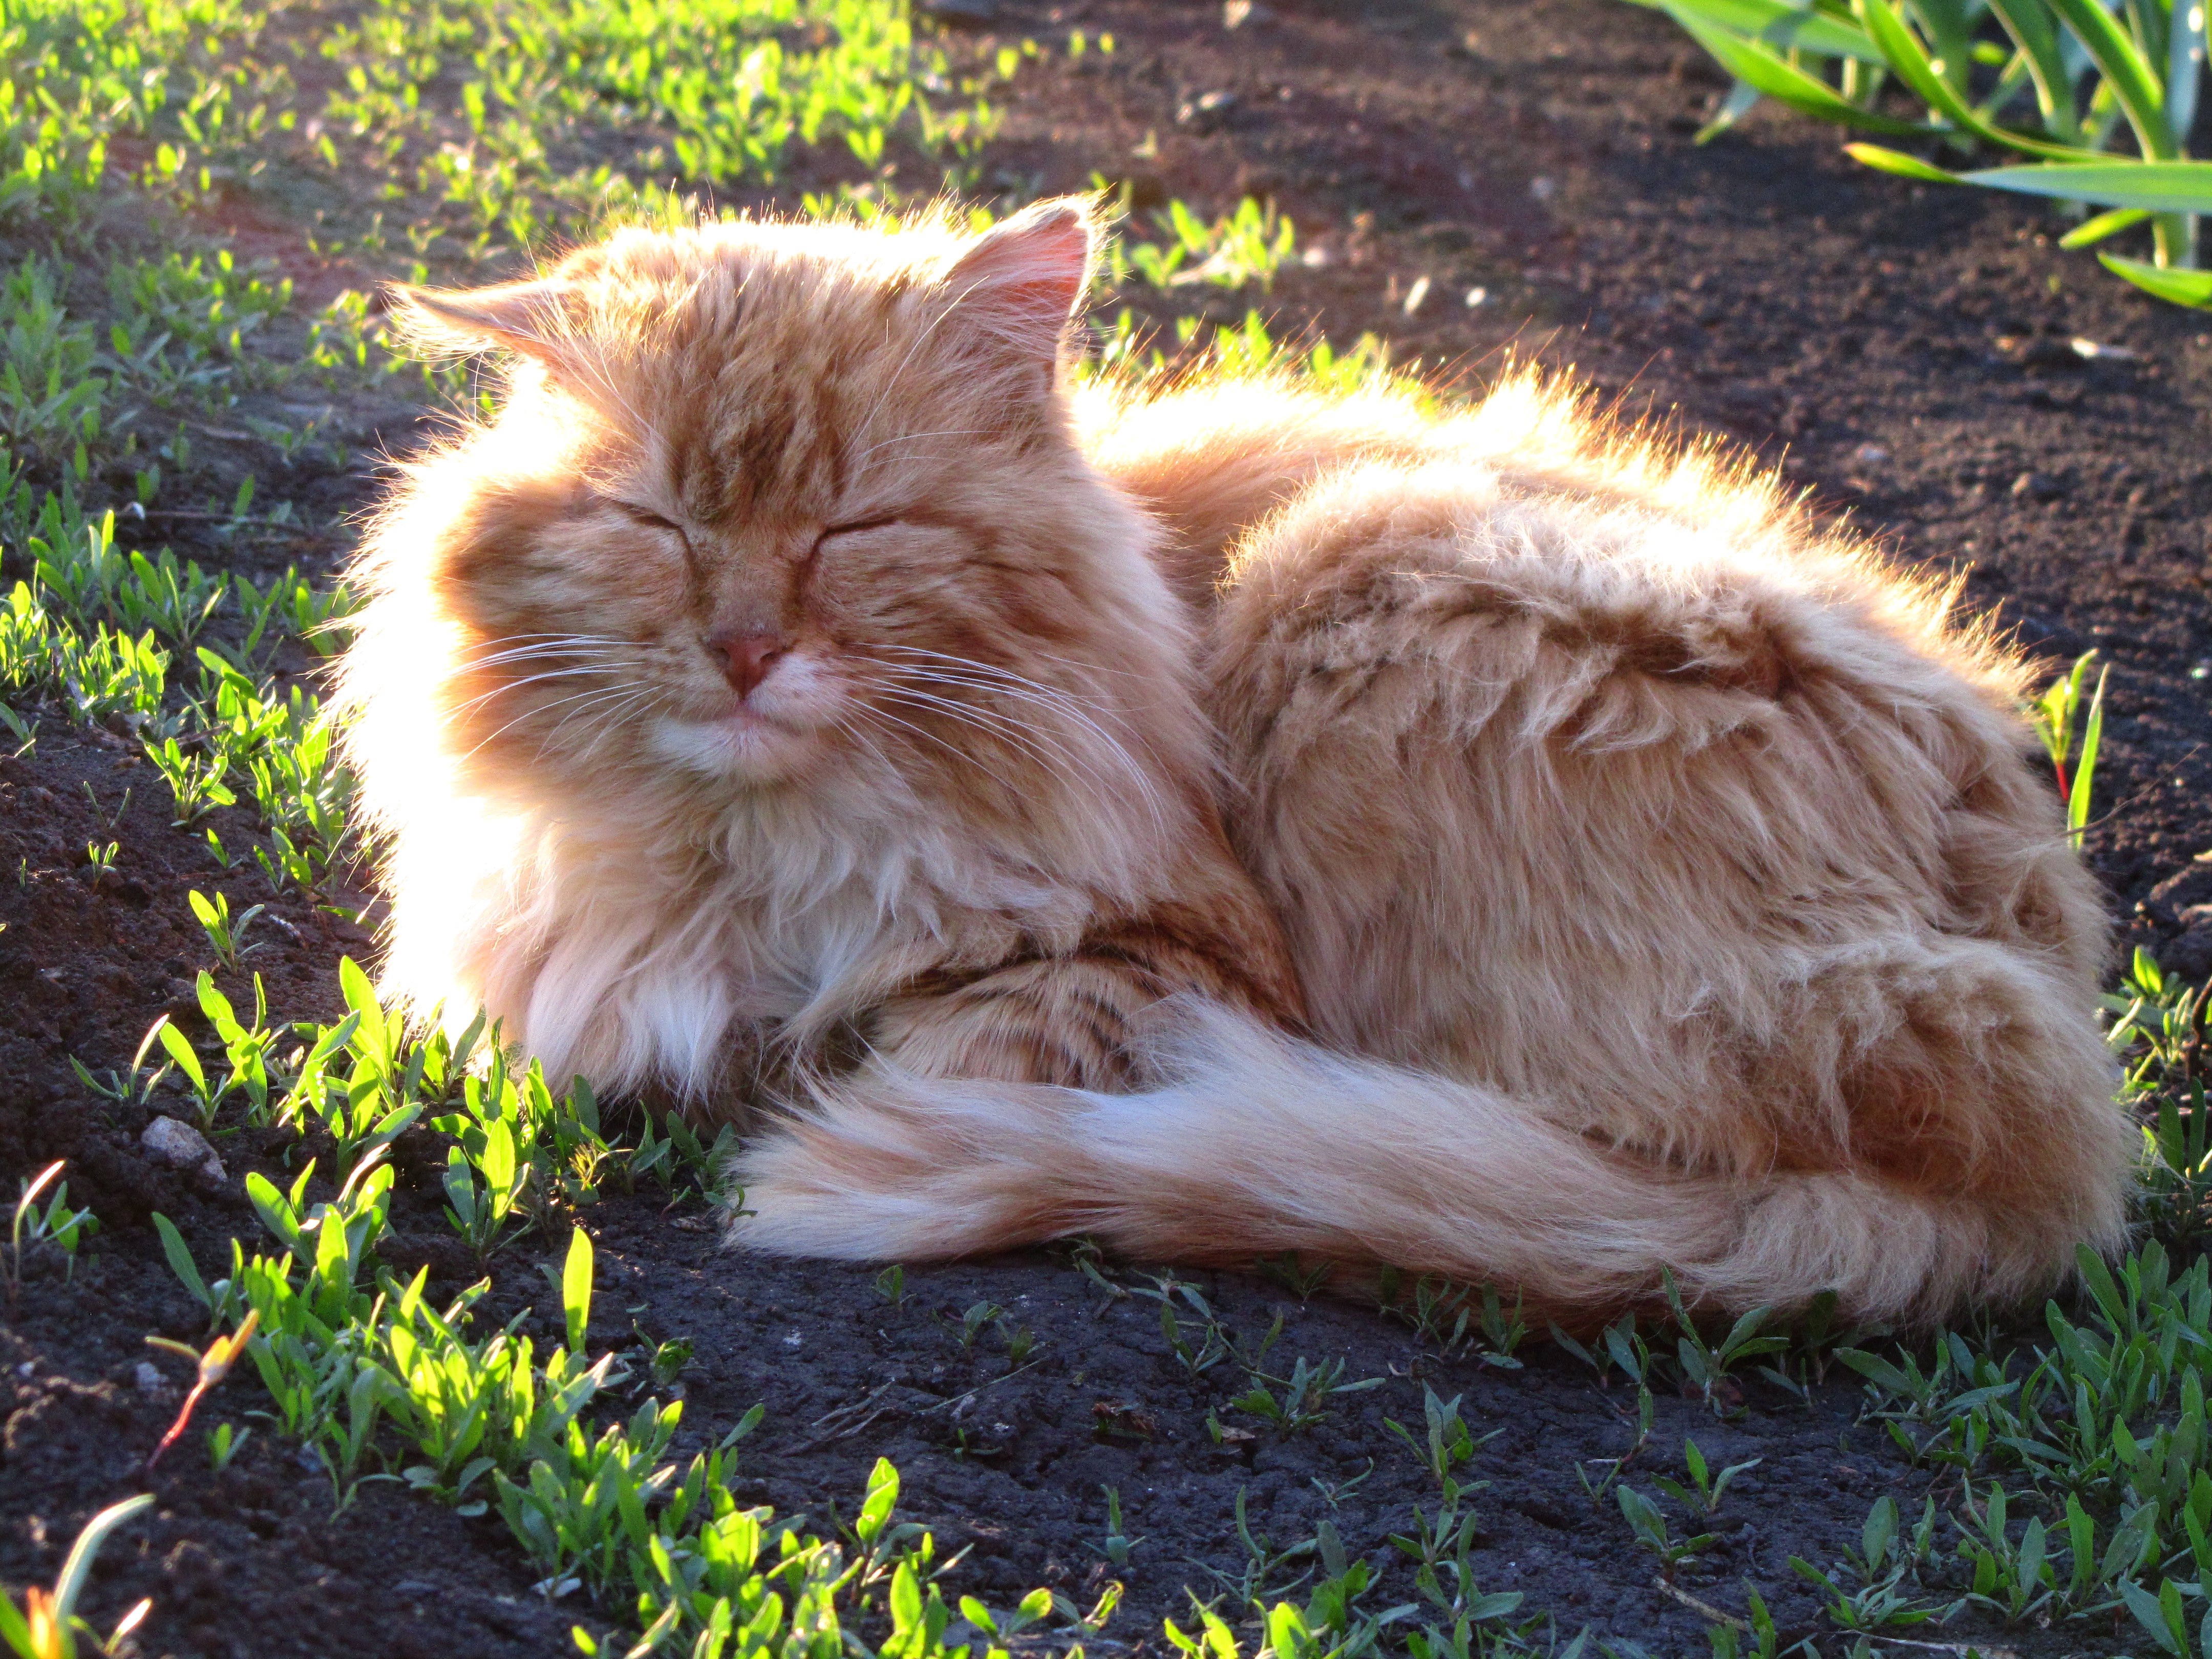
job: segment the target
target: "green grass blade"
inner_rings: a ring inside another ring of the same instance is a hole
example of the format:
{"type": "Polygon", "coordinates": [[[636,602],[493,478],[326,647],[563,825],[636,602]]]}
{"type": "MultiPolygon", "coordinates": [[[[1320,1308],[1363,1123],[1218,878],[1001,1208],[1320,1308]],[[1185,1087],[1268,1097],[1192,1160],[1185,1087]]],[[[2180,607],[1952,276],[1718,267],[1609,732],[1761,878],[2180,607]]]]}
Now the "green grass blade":
{"type": "Polygon", "coordinates": [[[2067,805],[2069,830],[2077,845],[2087,826],[2101,738],[2105,694],[2111,667],[2107,664],[2101,671],[2086,718],[2080,756],[2075,769],[2067,805]]]}
{"type": "Polygon", "coordinates": [[[1717,29],[1781,50],[1794,50],[1826,57],[1845,57],[1879,65],[1887,60],[1864,31],[1844,20],[1780,0],[1656,0],[1656,3],[1680,21],[1686,13],[1717,29]]]}
{"type": "Polygon", "coordinates": [[[2063,142],[2077,142],[2080,137],[2080,121],[2073,76],[2066,66],[2058,34],[2044,0],[1989,0],[1990,7],[2028,64],[2045,127],[2051,137],[2063,142]]]}
{"type": "Polygon", "coordinates": [[[85,1526],[70,1549],[56,1586],[53,1612],[58,1624],[66,1632],[74,1613],[75,1604],[91,1567],[91,1563],[110,1531],[156,1501],[150,1492],[125,1499],[96,1514],[85,1526]]]}
{"type": "Polygon", "coordinates": [[[1907,154],[1864,142],[1845,145],[1844,151],[1859,162],[1876,170],[1918,181],[1954,184],[1961,182],[1960,176],[1907,154]]]}
{"type": "Polygon", "coordinates": [[[2098,257],[2107,270],[2159,298],[2180,306],[2212,309],[2212,272],[2160,267],[2149,263],[2101,253],[2098,257]]]}
{"type": "Polygon", "coordinates": [[[561,1278],[568,1348],[579,1356],[584,1352],[592,1294],[594,1248],[586,1231],[580,1226],[574,1228],[561,1278]]]}
{"type": "Polygon", "coordinates": [[[2147,157],[2171,160],[2179,151],[2167,124],[2163,87],[2127,33],[2096,0],[2047,0],[2088,53],[2117,97],[2147,157]]]}
{"type": "Polygon", "coordinates": [[[1818,78],[1792,67],[1772,52],[1698,21],[1675,4],[1668,4],[1668,14],[1732,75],[1765,94],[1803,113],[1842,125],[1899,135],[1929,133],[1930,128],[1860,108],[1848,101],[1818,78]]]}
{"type": "Polygon", "coordinates": [[[2062,199],[2154,212],[2212,213],[2212,161],[2113,161],[2083,163],[2012,167],[1971,171],[1959,175],[1960,182],[2062,199]]]}
{"type": "Polygon", "coordinates": [[[2152,216],[2147,210],[2116,209],[2094,216],[2060,239],[2057,245],[2062,248],[2074,250],[2090,246],[2142,222],[2152,216]]]}

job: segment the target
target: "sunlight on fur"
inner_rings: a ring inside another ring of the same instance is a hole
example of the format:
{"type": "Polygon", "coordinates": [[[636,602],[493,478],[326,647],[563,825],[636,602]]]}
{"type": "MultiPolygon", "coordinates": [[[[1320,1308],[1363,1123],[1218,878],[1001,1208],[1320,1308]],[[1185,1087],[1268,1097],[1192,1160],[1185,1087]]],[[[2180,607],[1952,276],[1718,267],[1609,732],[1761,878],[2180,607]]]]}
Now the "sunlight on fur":
{"type": "Polygon", "coordinates": [[[2048,1287],[2081,1243],[2118,1243],[2133,1140],[2093,1016],[2106,925],[2016,714],[2025,669],[1985,629],[1949,620],[1953,593],[1816,525],[1741,459],[1613,426],[1583,398],[1524,374],[1457,411],[1387,388],[1332,398],[1269,378],[1071,386],[1066,354],[1097,237],[1088,204],[1054,201],[971,236],[939,216],[892,228],[748,221],[617,234],[522,283],[399,297],[402,319],[426,347],[504,355],[501,412],[409,465],[354,574],[372,599],[342,672],[352,757],[389,856],[386,988],[418,1018],[484,1007],[546,1070],[752,1123],[732,1238],[759,1250],[904,1260],[990,1251],[1079,1231],[1151,1259],[1237,1265],[1279,1250],[1495,1283],[1539,1315],[1581,1322],[1650,1297],[1665,1267],[1706,1307],[1794,1306],[1832,1288],[1850,1317],[1916,1321],[2048,1287]]]}

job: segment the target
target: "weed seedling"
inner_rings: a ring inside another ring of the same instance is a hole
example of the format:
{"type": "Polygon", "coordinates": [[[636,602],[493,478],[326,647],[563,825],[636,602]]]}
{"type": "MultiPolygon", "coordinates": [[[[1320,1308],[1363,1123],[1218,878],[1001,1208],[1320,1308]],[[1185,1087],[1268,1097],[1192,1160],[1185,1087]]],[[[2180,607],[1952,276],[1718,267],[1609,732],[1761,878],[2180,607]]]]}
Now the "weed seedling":
{"type": "Polygon", "coordinates": [[[1716,1513],[1729,1486],[1737,1476],[1759,1465],[1763,1460],[1756,1457],[1723,1468],[1716,1475],[1711,1472],[1707,1460],[1693,1438],[1685,1436],[1684,1457],[1690,1483],[1688,1487],[1668,1477],[1655,1477],[1655,1484],[1687,1508],[1698,1510],[1708,1516],[1716,1513]]]}
{"type": "Polygon", "coordinates": [[[907,1300],[902,1265],[895,1263],[881,1271],[874,1279],[876,1291],[895,1308],[902,1307],[907,1300]]]}
{"type": "Polygon", "coordinates": [[[661,1341],[654,1346],[650,1362],[650,1372],[653,1387],[665,1389],[672,1385],[690,1364],[694,1356],[694,1346],[689,1340],[678,1338],[661,1341]]]}
{"type": "Polygon", "coordinates": [[[237,972],[243,957],[257,947],[244,945],[245,936],[256,920],[264,915],[266,906],[255,903],[234,921],[228,896],[218,890],[211,898],[195,889],[188,892],[188,903],[215,952],[219,964],[228,971],[237,972]]]}
{"type": "Polygon", "coordinates": [[[212,1471],[219,1474],[226,1471],[252,1432],[250,1429],[241,1431],[235,1430],[231,1423],[224,1421],[204,1436],[212,1471]]]}
{"type": "Polygon", "coordinates": [[[1348,1383],[1340,1381],[1346,1365],[1342,1360],[1328,1360],[1316,1367],[1300,1356],[1288,1377],[1271,1376],[1255,1370],[1249,1373],[1252,1389],[1230,1403],[1237,1408],[1264,1419],[1286,1433],[1295,1433],[1326,1419],[1331,1409],[1328,1403],[1334,1396],[1364,1391],[1382,1386],[1386,1378],[1372,1377],[1348,1383]]]}
{"type": "Polygon", "coordinates": [[[24,1252],[27,1247],[50,1243],[64,1252],[73,1271],[75,1255],[82,1238],[98,1228],[89,1210],[70,1211],[67,1204],[67,1182],[56,1182],[67,1161],[60,1159],[23,1184],[11,1218],[8,1252],[4,1263],[0,1265],[0,1285],[4,1285],[7,1303],[11,1313],[19,1300],[24,1252]],[[55,1188],[42,1210],[36,1202],[50,1183],[55,1188]]]}
{"type": "Polygon", "coordinates": [[[984,1299],[973,1304],[963,1313],[961,1323],[961,1346],[964,1352],[972,1352],[976,1340],[986,1328],[1003,1318],[1006,1310],[996,1304],[984,1299]]]}
{"type": "MultiPolygon", "coordinates": [[[[250,1340],[259,1321],[259,1310],[252,1310],[234,1334],[216,1337],[203,1352],[170,1339],[149,1335],[145,1340],[149,1344],[180,1355],[195,1362],[197,1377],[173,1423],[147,1459],[145,1467],[149,1471],[185,1431],[201,1398],[225,1378],[250,1340]]],[[[217,1468],[228,1461],[227,1450],[217,1468]]]]}
{"type": "Polygon", "coordinates": [[[1127,1534],[1118,1488],[1105,1484],[1100,1488],[1105,1498],[1107,1511],[1107,1530],[1103,1545],[1088,1546],[1115,1567],[1127,1567],[1135,1549],[1149,1540],[1143,1537],[1132,1538],[1127,1534]]]}
{"type": "Polygon", "coordinates": [[[19,1659],[76,1659],[79,1637],[90,1638],[101,1655],[112,1653],[152,1609],[151,1599],[143,1600],[130,1608],[104,1641],[74,1611],[95,1554],[115,1528],[155,1502],[153,1494],[141,1494],[120,1502],[94,1515],[76,1539],[52,1591],[30,1586],[21,1610],[4,1591],[0,1591],[0,1638],[19,1659]]]}
{"type": "Polygon", "coordinates": [[[1671,1583],[1676,1569],[1686,1560],[1692,1559],[1714,1541],[1715,1534],[1700,1534],[1679,1540],[1674,1540],[1657,1505],[1624,1483],[1617,1488],[1616,1497],[1640,1547],[1650,1551],[1659,1562],[1662,1576],[1671,1583]]]}
{"type": "Polygon", "coordinates": [[[2027,708],[2027,716],[2043,743],[2053,768],[2067,823],[2069,840],[2078,847],[2086,832],[2095,772],[2101,744],[2105,697],[2111,665],[2101,666],[2085,708],[2082,694],[2090,666],[2099,653],[2094,650],[2082,654],[2027,708]]]}
{"type": "Polygon", "coordinates": [[[1655,1397],[1649,1388],[1639,1388],[1638,1400],[1638,1432],[1629,1449],[1618,1458],[1591,1460],[1576,1464],[1577,1477],[1595,1507],[1601,1506],[1603,1498],[1630,1464],[1648,1447],[1652,1435],[1656,1403],[1655,1397]],[[1604,1468],[1606,1474],[1593,1485],[1587,1470],[1590,1462],[1604,1468]]]}
{"type": "Polygon", "coordinates": [[[1741,1412],[1741,1390],[1730,1374],[1742,1361],[1786,1350],[1790,1343],[1786,1336],[1758,1334],[1771,1314],[1770,1309],[1753,1309],[1737,1319],[1719,1342],[1709,1345],[1686,1309],[1671,1271],[1662,1273],[1663,1291],[1680,1331],[1677,1351],[1686,1389],[1694,1389],[1717,1416],[1727,1417],[1741,1412]]]}
{"type": "Polygon", "coordinates": [[[1169,1275],[1152,1276],[1153,1288],[1136,1292],[1159,1300],[1161,1333],[1171,1352],[1191,1376],[1197,1378],[1232,1356],[1232,1341],[1227,1328],[1218,1320],[1196,1285],[1169,1275]],[[1177,1302],[1200,1321],[1199,1339],[1194,1343],[1186,1334],[1177,1302]]]}
{"type": "Polygon", "coordinates": [[[1386,1418],[1384,1425],[1408,1446],[1443,1492],[1448,1504],[1455,1501],[1461,1489],[1455,1473],[1479,1448],[1504,1431],[1501,1428],[1477,1439],[1462,1418],[1459,1407],[1463,1396],[1455,1395],[1449,1401],[1441,1400],[1431,1387],[1424,1384],[1425,1437],[1418,1439],[1406,1426],[1386,1418]]]}

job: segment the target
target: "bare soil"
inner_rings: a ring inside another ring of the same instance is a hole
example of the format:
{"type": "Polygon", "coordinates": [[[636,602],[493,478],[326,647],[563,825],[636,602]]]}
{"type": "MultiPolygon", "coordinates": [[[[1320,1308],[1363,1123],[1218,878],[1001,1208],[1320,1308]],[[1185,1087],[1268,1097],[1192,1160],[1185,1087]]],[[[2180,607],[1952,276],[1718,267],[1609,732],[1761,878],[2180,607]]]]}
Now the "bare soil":
{"type": "MultiPolygon", "coordinates": [[[[1231,29],[1218,4],[1004,0],[968,45],[1112,33],[1112,54],[1049,52],[1016,81],[987,182],[1028,191],[1125,180],[1140,208],[1176,197],[1212,212],[1255,193],[1288,212],[1322,262],[1285,271],[1264,301],[1281,331],[1369,332],[1471,386],[1515,359],[1569,366],[1627,405],[1752,447],[1905,557],[1946,574],[2054,665],[2094,646],[2114,665],[2099,820],[2088,844],[2125,935],[2195,975],[2212,971],[2212,929],[2184,911],[2212,899],[2209,827],[2212,318],[2160,307],[2050,244],[2063,226],[2036,206],[1872,176],[1838,154],[1838,134],[1764,112],[1712,145],[1691,143],[1719,82],[1662,18],[1610,0],[1267,0],[1231,29]]],[[[1113,1292],[1060,1252],[907,1272],[899,1304],[865,1269],[753,1262],[721,1254],[699,1207],[641,1195],[599,1204],[598,1343],[690,1341],[684,1451],[718,1436],[757,1401],[769,1410],[744,1459],[745,1494],[829,1524],[883,1455],[904,1472],[907,1514],[970,1553],[952,1582],[995,1601],[1043,1583],[1085,1601],[1113,1577],[1130,1593],[1109,1635],[1160,1652],[1158,1623],[1243,1570],[1234,1511],[1278,1547],[1327,1522],[1385,1575],[1375,1607],[1416,1599],[1398,1548],[1434,1491],[1385,1419],[1419,1428],[1424,1386],[1455,1396],[1478,1436],[1479,1574],[1570,1634],[1583,1625],[1654,1655],[1704,1655],[1705,1623],[1686,1596],[1740,1613],[1753,1582],[1791,1638],[1818,1630],[1816,1601],[1787,1559],[1838,1560],[1878,1496],[1952,1506],[1958,1490],[1899,1457],[1844,1376],[1802,1401],[1753,1376],[1723,1422],[1698,1401],[1667,1399],[1626,1479],[1648,1493],[1692,1433],[1716,1466],[1758,1457],[1710,1523],[1711,1549],[1662,1587],[1613,1503],[1584,1492],[1634,1441],[1633,1401],[1574,1358],[1532,1343],[1519,1370],[1440,1357],[1401,1322],[1256,1276],[1196,1276],[1246,1344],[1284,1320],[1268,1369],[1341,1358],[1346,1380],[1383,1379],[1295,1435],[1231,1407],[1244,1376],[1232,1361],[1194,1376],[1168,1348],[1153,1299],[1113,1292]],[[1135,1549],[1125,1568],[1104,1562],[1105,1486],[1117,1488],[1135,1549]],[[963,1342],[963,1314],[983,1301],[1006,1310],[963,1342]]],[[[544,1655],[567,1651],[569,1624],[613,1625],[623,1610],[544,1601],[501,1528],[373,1483],[336,1519],[328,1481],[265,1425],[220,1475],[191,1436],[149,1475],[141,1467],[179,1399],[183,1367],[140,1339],[202,1334],[146,1218],[167,1214],[209,1267],[258,1228],[238,1182],[301,1155],[283,1137],[221,1138],[223,1181],[166,1167],[142,1147],[147,1112],[102,1103],[71,1070],[121,1067],[157,1013],[191,1018],[190,979],[213,962],[184,901],[192,886],[272,907],[254,967],[285,1018],[331,1017],[338,956],[371,951],[368,933],[216,860],[200,834],[169,825],[166,788],[122,736],[51,732],[0,775],[1,1179],[68,1158],[71,1195],[102,1223],[73,1271],[39,1256],[0,1328],[0,1581],[47,1580],[87,1515],[140,1489],[160,1504],[109,1546],[88,1601],[103,1620],[150,1595],[141,1650],[158,1655],[544,1655]],[[113,839],[121,851],[103,876],[82,848],[113,839]]],[[[477,1275],[441,1218],[422,1149],[403,1143],[394,1261],[453,1291],[477,1275]]],[[[1962,1616],[1936,1639],[1981,1638],[2023,1655],[2112,1655],[2126,1644],[2117,1626],[1991,1632],[1962,1616]]],[[[495,1261],[496,1304],[560,1325],[528,1238],[495,1261]]],[[[237,204],[240,246],[295,257],[277,201],[237,204]]],[[[416,412],[400,405],[354,410],[360,449],[414,442],[416,412]]],[[[313,486],[328,511],[368,499],[375,469],[360,465],[313,486]]],[[[241,1373],[202,1417],[250,1424],[258,1386],[241,1373]]],[[[210,820],[234,855],[257,839],[248,812],[210,820]]],[[[326,568],[343,537],[263,551],[326,568]]],[[[1124,1291],[1151,1281],[1106,1263],[1124,1291]]],[[[1243,297],[1205,301],[1231,321],[1243,297]]]]}

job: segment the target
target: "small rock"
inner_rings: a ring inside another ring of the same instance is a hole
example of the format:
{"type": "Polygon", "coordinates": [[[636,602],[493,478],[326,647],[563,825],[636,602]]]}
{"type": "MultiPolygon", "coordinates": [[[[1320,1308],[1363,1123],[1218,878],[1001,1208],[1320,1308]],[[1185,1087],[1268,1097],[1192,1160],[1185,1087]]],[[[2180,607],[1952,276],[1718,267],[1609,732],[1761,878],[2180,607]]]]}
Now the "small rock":
{"type": "Polygon", "coordinates": [[[2048,474],[2031,471],[2021,474],[2010,486],[2010,493],[2015,497],[2046,501],[2058,498],[2066,493],[2065,485],[2048,474]]]}
{"type": "Polygon", "coordinates": [[[1860,444],[1853,453],[1853,461],[1863,466],[1878,466],[1887,464],[1890,459],[1890,453],[1881,445],[1869,442],[1860,444]]]}
{"type": "Polygon", "coordinates": [[[132,1372],[133,1384],[141,1393],[151,1395],[167,1392],[168,1385],[161,1370],[150,1362],[142,1360],[136,1364],[132,1372]]]}
{"type": "Polygon", "coordinates": [[[1261,25],[1273,21],[1276,15],[1272,9],[1256,0],[1224,0],[1223,10],[1223,23],[1225,29],[1235,30],[1248,25],[1261,25]]]}
{"type": "Polygon", "coordinates": [[[1528,186],[1528,194],[1539,202],[1547,202],[1554,198],[1559,191],[1556,181],[1547,176],[1540,176],[1531,180],[1528,186]]]}
{"type": "Polygon", "coordinates": [[[1218,128],[1237,106],[1238,100],[1236,93],[1216,89],[1181,105],[1176,117],[1177,125],[1202,132],[1211,132],[1218,128]]]}
{"type": "Polygon", "coordinates": [[[225,1177],[225,1169],[212,1146],[198,1129],[174,1118],[156,1117],[149,1123],[141,1137],[142,1146],[157,1160],[174,1167],[195,1170],[210,1179],[220,1181],[225,1177]]]}

